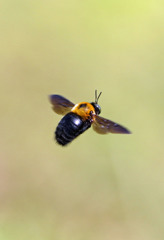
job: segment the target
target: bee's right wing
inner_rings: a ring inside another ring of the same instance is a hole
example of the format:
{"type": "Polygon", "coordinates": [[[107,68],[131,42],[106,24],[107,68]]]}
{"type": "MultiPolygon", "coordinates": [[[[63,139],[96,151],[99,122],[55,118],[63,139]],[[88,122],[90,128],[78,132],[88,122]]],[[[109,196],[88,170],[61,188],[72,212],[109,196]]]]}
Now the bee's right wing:
{"type": "Polygon", "coordinates": [[[130,134],[131,132],[126,128],[121,125],[114,122],[108,119],[103,118],[97,115],[96,116],[95,120],[92,125],[94,130],[98,133],[101,134],[106,134],[110,132],[111,133],[126,134],[130,134]]]}
{"type": "Polygon", "coordinates": [[[53,109],[57,114],[64,115],[71,111],[71,110],[74,105],[74,104],[67,99],[62,96],[58,95],[50,95],[49,97],[50,101],[53,106],[52,109],[53,107],[53,109]]]}

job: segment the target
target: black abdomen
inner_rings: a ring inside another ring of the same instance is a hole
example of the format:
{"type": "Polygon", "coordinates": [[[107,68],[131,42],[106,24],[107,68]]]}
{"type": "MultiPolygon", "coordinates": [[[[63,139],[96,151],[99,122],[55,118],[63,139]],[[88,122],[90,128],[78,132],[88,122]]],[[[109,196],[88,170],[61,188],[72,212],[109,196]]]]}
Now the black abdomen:
{"type": "Polygon", "coordinates": [[[71,112],[67,114],[61,119],[61,120],[58,125],[55,132],[55,138],[58,143],[63,146],[69,143],[75,138],[81,134],[86,130],[91,127],[91,123],[89,120],[83,121],[81,117],[78,115],[72,112],[71,112]]]}

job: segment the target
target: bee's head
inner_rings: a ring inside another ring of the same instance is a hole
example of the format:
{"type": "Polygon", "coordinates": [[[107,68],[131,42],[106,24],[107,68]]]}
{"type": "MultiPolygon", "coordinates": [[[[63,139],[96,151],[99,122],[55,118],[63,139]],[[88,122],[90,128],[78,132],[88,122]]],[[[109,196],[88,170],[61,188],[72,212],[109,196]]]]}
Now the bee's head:
{"type": "Polygon", "coordinates": [[[94,102],[91,103],[95,110],[95,112],[98,116],[101,112],[101,107],[97,104],[94,102]]]}
{"type": "Polygon", "coordinates": [[[98,100],[102,92],[101,91],[97,97],[97,90],[95,90],[95,102],[91,102],[91,103],[95,110],[95,112],[98,116],[101,112],[101,108],[98,104],[98,100]]]}

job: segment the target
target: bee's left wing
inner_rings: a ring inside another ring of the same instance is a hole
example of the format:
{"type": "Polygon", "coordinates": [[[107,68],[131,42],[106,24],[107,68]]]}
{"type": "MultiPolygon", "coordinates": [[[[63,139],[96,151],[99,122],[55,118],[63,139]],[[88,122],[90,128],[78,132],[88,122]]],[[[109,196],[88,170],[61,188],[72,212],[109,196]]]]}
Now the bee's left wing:
{"type": "Polygon", "coordinates": [[[92,124],[93,128],[97,133],[101,134],[105,134],[110,132],[111,133],[126,134],[130,134],[131,132],[129,130],[122,126],[112,121],[101,117],[97,115],[94,117],[96,117],[94,122],[92,124]]]}
{"type": "Polygon", "coordinates": [[[52,102],[53,107],[52,107],[53,109],[57,114],[64,115],[71,111],[71,110],[74,105],[74,104],[67,99],[62,96],[58,95],[50,95],[49,97],[51,104],[52,102]]]}

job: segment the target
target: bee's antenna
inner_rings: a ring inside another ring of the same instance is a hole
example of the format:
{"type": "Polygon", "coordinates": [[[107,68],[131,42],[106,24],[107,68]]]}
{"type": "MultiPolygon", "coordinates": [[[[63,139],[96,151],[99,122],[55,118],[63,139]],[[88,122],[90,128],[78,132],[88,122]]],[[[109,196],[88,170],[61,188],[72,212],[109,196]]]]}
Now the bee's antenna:
{"type": "Polygon", "coordinates": [[[97,90],[95,90],[95,103],[97,104],[98,103],[98,99],[99,99],[102,93],[101,91],[97,97],[97,90]]]}

